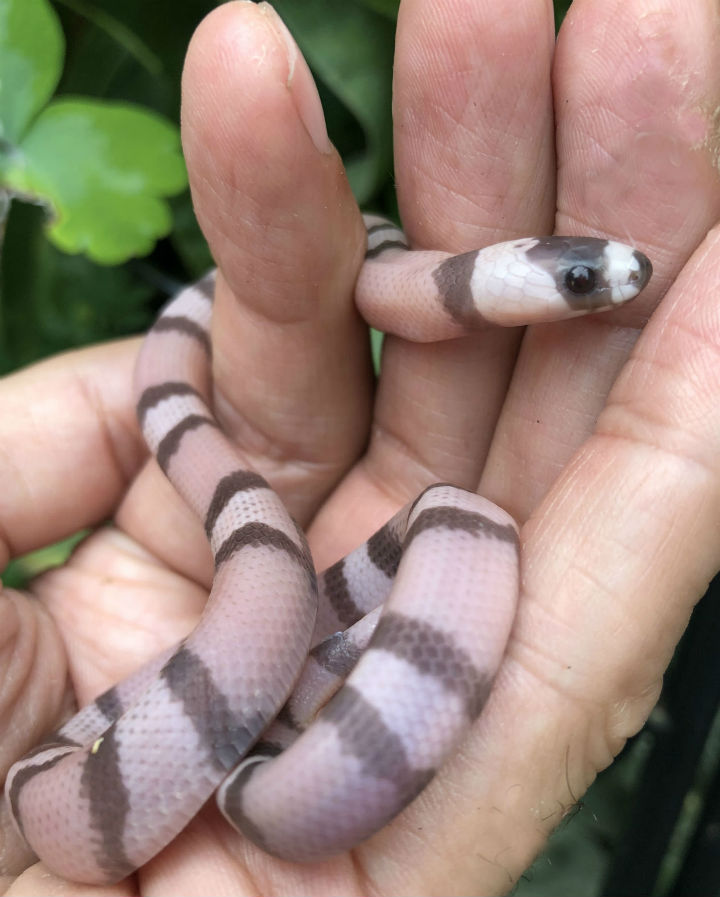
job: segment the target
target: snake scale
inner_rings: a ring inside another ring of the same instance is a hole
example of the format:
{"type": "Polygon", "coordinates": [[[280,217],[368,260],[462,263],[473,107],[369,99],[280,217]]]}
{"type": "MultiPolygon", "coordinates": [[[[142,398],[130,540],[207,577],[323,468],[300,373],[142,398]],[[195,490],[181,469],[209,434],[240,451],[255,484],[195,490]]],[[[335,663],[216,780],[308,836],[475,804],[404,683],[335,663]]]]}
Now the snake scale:
{"type": "MultiPolygon", "coordinates": [[[[162,312],[144,342],[136,368],[137,413],[144,439],[170,481],[203,521],[216,564],[211,594],[200,623],[185,640],[97,698],[14,766],[6,779],[6,794],[18,829],[49,868],[67,878],[96,884],[120,880],[158,853],[193,817],[213,792],[228,821],[270,854],[293,860],[316,860],[350,848],[384,826],[424,788],[482,710],[510,634],[519,586],[517,525],[505,512],[474,493],[441,483],[429,487],[356,550],[317,577],[305,537],[274,492],[223,433],[211,409],[211,321],[214,281],[212,274],[181,292],[162,312]]],[[[621,243],[591,238],[524,238],[460,255],[410,250],[402,231],[386,220],[366,215],[368,250],[356,287],[356,304],[368,322],[414,340],[450,339],[487,326],[529,324],[611,308],[635,297],[650,279],[648,258],[621,243]]]]}

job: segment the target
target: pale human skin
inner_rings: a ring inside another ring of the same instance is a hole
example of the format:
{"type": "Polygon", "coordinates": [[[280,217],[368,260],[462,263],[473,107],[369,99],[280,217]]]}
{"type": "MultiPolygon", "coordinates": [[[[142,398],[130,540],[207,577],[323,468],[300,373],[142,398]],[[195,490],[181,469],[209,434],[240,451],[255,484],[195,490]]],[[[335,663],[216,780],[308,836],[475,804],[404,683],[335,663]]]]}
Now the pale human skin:
{"type": "MultiPolygon", "coordinates": [[[[24,857],[5,815],[0,815],[0,870],[6,895],[497,894],[509,891],[555,827],[651,712],[667,665],[692,609],[718,567],[720,514],[720,254],[717,108],[720,104],[719,14],[714,0],[576,0],[554,50],[551,5],[543,0],[514,0],[513,16],[499,18],[497,2],[403,0],[399,20],[395,92],[396,176],[404,225],[415,245],[458,252],[514,236],[547,232],[590,233],[632,242],[651,256],[656,273],[644,297],[615,314],[534,328],[485,334],[445,344],[415,345],[388,338],[379,388],[373,400],[365,332],[350,299],[363,248],[363,229],[336,154],[327,142],[309,73],[298,57],[289,80],[291,49],[269,8],[234,2],[211,13],[192,40],[184,77],[183,135],[197,213],[222,272],[216,310],[214,349],[217,405],[223,423],[306,525],[319,567],[343,554],[431,481],[449,481],[478,490],[514,514],[523,524],[523,588],[517,622],[488,707],[457,755],[406,813],[350,855],[312,866],[273,861],[230,829],[211,805],[135,878],[108,888],[65,883],[24,857]]],[[[131,379],[137,339],[64,355],[9,378],[0,385],[0,570],[9,559],[112,516],[116,525],[96,531],[64,568],[40,578],[28,595],[7,590],[0,599],[0,763],[4,770],[67,713],[75,700],[84,703],[194,625],[204,603],[212,568],[202,529],[146,456],[134,418],[131,379]]]]}

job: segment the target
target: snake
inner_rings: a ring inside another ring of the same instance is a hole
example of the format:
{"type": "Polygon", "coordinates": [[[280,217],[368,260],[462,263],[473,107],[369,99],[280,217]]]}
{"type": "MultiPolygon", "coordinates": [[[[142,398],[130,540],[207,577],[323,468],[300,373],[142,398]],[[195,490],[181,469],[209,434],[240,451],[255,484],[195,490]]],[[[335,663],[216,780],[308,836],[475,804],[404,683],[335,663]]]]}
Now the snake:
{"type": "MultiPolygon", "coordinates": [[[[141,346],[135,373],[138,423],[155,462],[202,521],[215,560],[212,588],[199,624],[187,637],[96,698],[10,768],[4,791],[17,829],[48,868],[68,879],[95,884],[117,882],[151,859],[186,826],[212,794],[228,822],[270,855],[298,862],[318,861],[354,847],[388,824],[427,786],[483,711],[515,617],[520,582],[518,526],[508,513],[475,493],[443,482],[430,485],[361,545],[317,576],[306,538],[273,489],[223,431],[212,410],[211,325],[215,272],[182,290],[161,312],[141,346]]],[[[614,308],[636,297],[650,279],[652,264],[639,250],[608,239],[558,236],[515,239],[460,255],[411,248],[402,230],[389,220],[366,214],[367,252],[355,288],[355,304],[369,324],[413,340],[450,339],[489,327],[538,323],[614,308]]]]}

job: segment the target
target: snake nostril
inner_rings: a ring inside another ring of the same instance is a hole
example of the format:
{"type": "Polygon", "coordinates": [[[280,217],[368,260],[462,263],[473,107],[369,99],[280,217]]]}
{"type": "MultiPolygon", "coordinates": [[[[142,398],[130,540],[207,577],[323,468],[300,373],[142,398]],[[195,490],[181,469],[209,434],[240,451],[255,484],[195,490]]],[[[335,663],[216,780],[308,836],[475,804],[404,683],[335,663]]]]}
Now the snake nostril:
{"type": "Polygon", "coordinates": [[[638,267],[633,272],[633,281],[640,282],[644,287],[649,281],[653,272],[653,267],[648,257],[636,249],[633,253],[633,258],[638,267]]]}

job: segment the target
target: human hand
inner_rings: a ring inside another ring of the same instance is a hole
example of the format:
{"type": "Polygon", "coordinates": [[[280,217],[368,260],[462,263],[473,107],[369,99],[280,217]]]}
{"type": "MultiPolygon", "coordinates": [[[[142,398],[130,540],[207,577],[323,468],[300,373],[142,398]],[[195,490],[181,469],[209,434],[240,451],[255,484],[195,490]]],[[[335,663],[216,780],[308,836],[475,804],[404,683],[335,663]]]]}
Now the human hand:
{"type": "MultiPolygon", "coordinates": [[[[218,10],[201,26],[190,52],[185,79],[185,144],[198,213],[222,272],[214,325],[216,399],[223,423],[309,529],[319,567],[342,555],[431,480],[449,480],[479,490],[524,520],[524,590],[516,627],[486,712],[457,756],[406,813],[350,856],[307,867],[274,861],[234,834],[210,808],[138,875],[141,893],[494,893],[509,889],[554,826],[647,715],[689,611],[715,569],[718,440],[711,401],[716,389],[718,238],[712,233],[685,268],[635,347],[639,328],[718,216],[719,195],[712,130],[714,21],[710,4],[691,14],[675,4],[577,2],[559,43],[554,72],[558,161],[553,156],[550,92],[551,24],[544,4],[522,2],[511,21],[497,22],[475,4],[406,2],[399,21],[396,99],[397,176],[404,223],[415,245],[459,251],[520,234],[549,232],[558,206],[558,232],[591,231],[638,243],[654,260],[656,275],[645,297],[614,316],[535,328],[527,333],[512,377],[519,335],[510,331],[422,347],[389,338],[373,410],[365,332],[348,302],[363,244],[362,227],[333,152],[315,149],[294,109],[304,107],[319,127],[307,74],[298,60],[289,92],[286,46],[261,8],[233,4],[218,10]]],[[[39,604],[13,593],[4,598],[6,676],[4,766],[56,724],[68,702],[64,665],[81,704],[188,630],[203,606],[212,566],[200,527],[145,456],[134,423],[130,385],[136,342],[66,356],[11,379],[4,385],[2,420],[13,421],[3,462],[5,555],[26,551],[114,513],[117,528],[97,531],[64,568],[37,581],[39,604]]],[[[10,893],[56,893],[61,885],[36,865],[16,880],[10,893]]],[[[128,893],[128,884],[91,893],[128,893]]]]}

